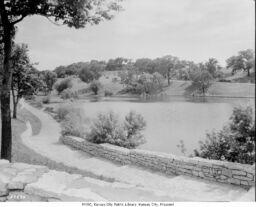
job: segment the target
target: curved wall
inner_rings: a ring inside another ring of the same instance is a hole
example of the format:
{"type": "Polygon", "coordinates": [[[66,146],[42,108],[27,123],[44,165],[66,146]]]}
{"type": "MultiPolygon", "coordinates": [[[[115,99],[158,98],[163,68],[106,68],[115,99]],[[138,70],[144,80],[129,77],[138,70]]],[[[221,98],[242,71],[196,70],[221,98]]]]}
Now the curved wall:
{"type": "Polygon", "coordinates": [[[205,159],[201,158],[190,158],[181,156],[177,156],[170,154],[134,149],[128,149],[116,146],[109,144],[95,144],[87,141],[81,138],[70,136],[64,136],[59,139],[65,144],[68,145],[88,153],[92,155],[104,158],[116,162],[126,165],[126,164],[130,164],[158,171],[167,174],[187,175],[208,180],[213,181],[224,183],[237,185],[248,189],[250,187],[255,185],[255,164],[254,166],[236,163],[205,159]]]}

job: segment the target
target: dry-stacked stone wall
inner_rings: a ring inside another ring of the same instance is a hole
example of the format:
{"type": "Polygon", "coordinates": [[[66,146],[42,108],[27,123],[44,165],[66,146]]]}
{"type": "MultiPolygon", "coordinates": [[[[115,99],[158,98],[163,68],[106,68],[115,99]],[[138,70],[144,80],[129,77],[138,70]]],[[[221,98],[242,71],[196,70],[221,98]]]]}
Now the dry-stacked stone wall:
{"type": "Polygon", "coordinates": [[[170,154],[148,151],[136,149],[128,149],[108,144],[97,144],[91,143],[83,139],[77,137],[69,136],[61,137],[61,141],[65,144],[86,152],[92,155],[104,158],[116,162],[126,165],[127,164],[131,164],[147,168],[154,170],[159,171],[166,174],[187,175],[195,177],[202,178],[207,180],[236,185],[243,187],[248,188],[255,185],[255,164],[254,166],[243,164],[198,158],[190,158],[181,156],[177,156],[170,154]]]}

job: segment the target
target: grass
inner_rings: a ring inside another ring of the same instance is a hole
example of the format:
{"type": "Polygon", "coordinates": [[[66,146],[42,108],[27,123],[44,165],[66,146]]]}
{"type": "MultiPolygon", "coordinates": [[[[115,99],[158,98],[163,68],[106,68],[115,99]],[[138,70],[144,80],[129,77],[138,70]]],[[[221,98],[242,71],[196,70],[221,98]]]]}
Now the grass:
{"type": "MultiPolygon", "coordinates": [[[[218,82],[214,82],[210,87],[207,93],[211,96],[230,97],[255,97],[255,86],[254,84],[246,83],[234,83],[218,82]]],[[[191,81],[182,81],[172,80],[169,88],[167,88],[165,92],[169,95],[189,95],[192,93],[193,89],[191,86],[191,81]]]]}
{"type": "MultiPolygon", "coordinates": [[[[17,116],[18,114],[17,119],[12,119],[12,132],[13,136],[12,141],[12,162],[21,162],[30,164],[41,165],[47,166],[49,169],[68,172],[69,173],[75,173],[95,178],[106,180],[108,179],[101,176],[98,176],[86,171],[81,170],[77,168],[67,166],[61,163],[56,162],[45,157],[37,153],[32,149],[31,149],[25,145],[23,143],[20,136],[26,129],[26,121],[30,121],[32,129],[32,133],[35,135],[39,133],[41,128],[41,123],[39,119],[27,110],[25,109],[20,110],[19,108],[17,116]]],[[[1,124],[0,126],[0,138],[1,136],[1,124]]]]}
{"type": "MultiPolygon", "coordinates": [[[[254,82],[254,74],[252,74],[250,78],[246,77],[244,73],[240,74],[236,74],[232,76],[232,82],[228,83],[229,82],[214,82],[210,87],[208,91],[208,96],[231,97],[255,97],[255,85],[251,83],[248,83],[249,81],[254,82]]],[[[113,82],[112,80],[117,77],[117,73],[110,71],[108,71],[103,74],[99,80],[103,87],[103,93],[100,92],[100,96],[103,95],[105,90],[110,91],[115,95],[119,92],[123,90],[124,86],[118,82],[113,82]]],[[[166,87],[164,93],[168,95],[175,95],[184,96],[191,95],[193,89],[191,86],[191,81],[187,81],[171,80],[171,84],[170,87],[166,87]]],[[[88,85],[77,78],[73,78],[72,81],[73,85],[72,90],[84,89],[88,88],[88,85]]],[[[79,96],[80,98],[84,98],[88,97],[88,93],[79,96]]]]}

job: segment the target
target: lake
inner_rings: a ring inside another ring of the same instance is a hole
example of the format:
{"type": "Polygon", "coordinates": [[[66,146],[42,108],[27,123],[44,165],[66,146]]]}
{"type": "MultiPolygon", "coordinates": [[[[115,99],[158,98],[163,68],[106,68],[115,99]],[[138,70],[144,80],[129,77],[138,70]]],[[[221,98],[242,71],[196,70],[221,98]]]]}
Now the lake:
{"type": "Polygon", "coordinates": [[[99,112],[113,111],[118,114],[122,119],[129,111],[133,110],[140,114],[145,118],[147,125],[145,131],[142,133],[146,136],[147,143],[138,148],[149,150],[170,153],[178,155],[182,154],[180,150],[177,146],[180,142],[180,140],[183,140],[187,151],[186,155],[192,154],[194,149],[198,148],[199,146],[198,142],[205,139],[206,132],[211,132],[213,129],[218,130],[222,128],[224,124],[227,124],[230,116],[234,107],[241,105],[245,106],[254,104],[254,99],[217,98],[195,98],[177,97],[174,96],[159,100],[159,98],[150,100],[144,100],[136,98],[126,97],[117,97],[97,99],[80,102],[78,107],[83,109],[87,117],[94,119],[99,112]]]}

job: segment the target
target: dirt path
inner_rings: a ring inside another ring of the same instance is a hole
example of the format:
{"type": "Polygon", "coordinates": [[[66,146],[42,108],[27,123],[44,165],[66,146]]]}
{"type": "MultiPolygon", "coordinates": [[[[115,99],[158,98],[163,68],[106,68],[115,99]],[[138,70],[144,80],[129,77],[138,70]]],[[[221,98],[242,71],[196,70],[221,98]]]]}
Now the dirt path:
{"type": "Polygon", "coordinates": [[[84,182],[84,185],[90,186],[91,191],[96,192],[102,197],[107,200],[125,200],[130,201],[135,200],[146,201],[150,200],[167,201],[233,201],[238,199],[247,195],[247,191],[237,187],[196,179],[184,176],[178,176],[168,177],[131,166],[120,166],[107,161],[89,155],[83,152],[74,150],[66,146],[59,142],[60,132],[60,125],[49,115],[44,112],[33,107],[22,101],[21,104],[25,108],[40,119],[42,125],[41,130],[38,134],[32,136],[32,130],[29,122],[26,123],[27,129],[21,136],[24,144],[38,153],[54,161],[62,163],[67,166],[74,167],[95,175],[103,180],[94,179],[92,183],[84,182]]]}

